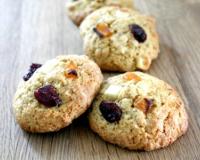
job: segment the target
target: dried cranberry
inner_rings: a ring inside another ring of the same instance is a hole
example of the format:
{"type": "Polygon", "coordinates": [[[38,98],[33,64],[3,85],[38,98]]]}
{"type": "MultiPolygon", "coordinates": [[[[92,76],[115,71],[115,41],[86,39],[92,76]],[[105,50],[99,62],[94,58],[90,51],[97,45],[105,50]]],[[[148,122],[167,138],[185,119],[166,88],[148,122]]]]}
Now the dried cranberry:
{"type": "Polygon", "coordinates": [[[76,70],[72,69],[71,68],[68,72],[69,75],[77,76],[78,75],[76,70]]]}
{"type": "Polygon", "coordinates": [[[149,99],[145,98],[145,100],[149,109],[150,108],[153,106],[153,99],[149,99]]]}
{"type": "Polygon", "coordinates": [[[52,85],[49,85],[42,87],[35,91],[34,94],[35,97],[38,101],[39,102],[44,105],[49,107],[58,106],[62,104],[62,100],[59,97],[59,96],[56,91],[55,87],[52,86],[52,85]]]}
{"type": "Polygon", "coordinates": [[[129,27],[131,31],[131,32],[135,38],[139,43],[141,43],[146,42],[144,41],[148,38],[147,37],[146,33],[143,28],[136,24],[132,24],[130,25],[129,26],[129,27]]]}
{"type": "Polygon", "coordinates": [[[122,111],[119,106],[115,103],[110,101],[102,101],[100,104],[100,110],[103,116],[108,122],[112,123],[120,120],[121,119],[122,111]]]}
{"type": "Polygon", "coordinates": [[[38,68],[39,68],[43,65],[34,63],[30,66],[28,73],[23,77],[24,81],[26,81],[30,79],[30,78],[38,68]]]}

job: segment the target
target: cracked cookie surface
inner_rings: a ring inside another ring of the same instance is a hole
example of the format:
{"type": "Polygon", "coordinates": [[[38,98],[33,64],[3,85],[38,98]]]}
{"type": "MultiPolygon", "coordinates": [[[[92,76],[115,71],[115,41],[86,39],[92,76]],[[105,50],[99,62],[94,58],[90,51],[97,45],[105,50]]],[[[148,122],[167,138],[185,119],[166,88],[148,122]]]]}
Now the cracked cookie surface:
{"type": "Polygon", "coordinates": [[[188,125],[188,117],[182,100],[175,90],[165,82],[147,74],[140,72],[127,72],[127,73],[112,77],[104,82],[100,91],[93,103],[91,112],[89,114],[89,122],[91,129],[106,141],[131,150],[147,150],[147,151],[165,147],[174,142],[175,140],[186,132],[188,125]]]}
{"type": "Polygon", "coordinates": [[[86,111],[94,97],[98,91],[103,80],[102,74],[98,66],[86,56],[69,55],[67,56],[59,56],[56,58],[48,61],[41,67],[36,70],[30,78],[26,81],[22,81],[18,87],[14,98],[13,107],[16,118],[17,121],[24,130],[31,132],[41,132],[39,133],[57,131],[69,125],[76,118],[86,111]]]}
{"type": "Polygon", "coordinates": [[[67,11],[69,16],[74,23],[75,23],[78,27],[85,18],[86,17],[93,12],[98,9],[105,6],[109,6],[111,5],[123,7],[133,8],[133,0],[77,0],[75,1],[73,0],[68,3],[67,4],[67,11]]]}
{"type": "Polygon", "coordinates": [[[159,51],[159,40],[158,35],[156,31],[155,22],[154,18],[149,16],[143,15],[138,12],[126,8],[112,7],[104,7],[89,15],[83,22],[80,27],[80,31],[83,38],[84,46],[84,50],[87,55],[91,58],[99,65],[102,70],[113,71],[133,71],[137,69],[144,70],[148,70],[151,64],[152,60],[157,58],[159,51]]]}

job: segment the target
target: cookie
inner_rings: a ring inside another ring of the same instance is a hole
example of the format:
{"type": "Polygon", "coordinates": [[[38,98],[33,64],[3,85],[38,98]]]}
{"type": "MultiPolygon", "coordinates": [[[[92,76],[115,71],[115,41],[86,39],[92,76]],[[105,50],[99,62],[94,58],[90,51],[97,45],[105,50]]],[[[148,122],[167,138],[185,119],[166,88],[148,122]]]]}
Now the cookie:
{"type": "Polygon", "coordinates": [[[89,122],[91,129],[102,137],[106,141],[131,150],[144,150],[148,151],[165,147],[172,143],[186,132],[188,125],[188,117],[182,100],[176,91],[169,85],[163,81],[142,72],[126,72],[126,73],[110,78],[104,82],[98,96],[95,99],[93,103],[91,112],[89,114],[89,122]]]}
{"type": "Polygon", "coordinates": [[[100,8],[105,6],[109,6],[111,5],[124,7],[133,8],[133,0],[75,0],[77,1],[71,0],[67,5],[67,11],[69,16],[74,23],[78,26],[79,26],[84,19],[91,13],[100,8]]]}
{"type": "Polygon", "coordinates": [[[157,58],[159,51],[159,40],[158,35],[156,31],[155,22],[154,18],[149,16],[143,15],[138,12],[128,9],[116,7],[104,7],[89,15],[83,22],[80,27],[80,31],[84,41],[84,50],[87,55],[91,58],[99,65],[102,70],[113,71],[119,71],[119,72],[139,70],[148,70],[151,64],[152,60],[157,58]]]}
{"type": "Polygon", "coordinates": [[[13,105],[15,116],[17,121],[24,130],[31,132],[38,132],[40,133],[57,131],[71,124],[74,119],[78,117],[87,110],[91,103],[91,102],[98,91],[103,80],[102,74],[99,68],[93,61],[89,60],[86,56],[69,55],[67,56],[59,56],[52,60],[47,61],[44,65],[36,64],[32,64],[30,68],[28,73],[24,77],[24,81],[21,82],[16,92],[14,99],[13,105]]]}

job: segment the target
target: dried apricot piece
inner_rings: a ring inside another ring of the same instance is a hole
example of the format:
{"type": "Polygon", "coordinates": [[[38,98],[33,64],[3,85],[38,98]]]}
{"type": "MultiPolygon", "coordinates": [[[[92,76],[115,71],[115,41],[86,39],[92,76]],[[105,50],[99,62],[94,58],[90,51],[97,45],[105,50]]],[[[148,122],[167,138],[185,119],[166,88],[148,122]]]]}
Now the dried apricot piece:
{"type": "Polygon", "coordinates": [[[140,77],[134,73],[132,72],[127,72],[125,73],[123,78],[128,81],[133,80],[136,82],[137,82],[141,81],[141,77],[140,77]]]}
{"type": "Polygon", "coordinates": [[[97,33],[97,35],[101,38],[108,37],[112,35],[112,33],[109,28],[108,24],[104,23],[101,23],[97,24],[95,28],[92,30],[97,33]]]}
{"type": "Polygon", "coordinates": [[[78,75],[77,71],[76,71],[78,67],[77,66],[74,62],[70,62],[67,66],[67,71],[64,72],[64,76],[67,78],[70,78],[74,79],[78,77],[78,75]]]}
{"type": "Polygon", "coordinates": [[[134,102],[134,107],[139,109],[140,110],[144,113],[147,114],[148,110],[153,106],[153,100],[145,98],[139,97],[137,97],[134,102]]]}
{"type": "Polygon", "coordinates": [[[67,66],[68,69],[77,69],[77,65],[73,62],[70,62],[67,66]]]}
{"type": "Polygon", "coordinates": [[[66,78],[70,78],[74,79],[77,78],[78,75],[76,70],[72,69],[70,69],[64,73],[66,78]]]}

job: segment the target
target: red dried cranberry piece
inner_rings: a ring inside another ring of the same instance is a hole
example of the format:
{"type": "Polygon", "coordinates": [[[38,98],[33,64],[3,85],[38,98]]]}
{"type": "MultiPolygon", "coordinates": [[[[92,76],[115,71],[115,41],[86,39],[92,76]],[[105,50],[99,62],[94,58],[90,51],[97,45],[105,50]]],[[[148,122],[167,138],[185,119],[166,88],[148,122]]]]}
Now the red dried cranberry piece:
{"type": "Polygon", "coordinates": [[[153,99],[149,99],[145,98],[145,100],[149,109],[150,108],[153,106],[153,99]]]}
{"type": "Polygon", "coordinates": [[[27,74],[24,76],[23,77],[24,81],[28,81],[30,78],[38,68],[39,68],[43,65],[39,64],[33,63],[30,67],[27,74]]]}
{"type": "Polygon", "coordinates": [[[58,106],[62,104],[62,101],[59,97],[58,93],[56,91],[55,87],[52,86],[52,85],[49,85],[42,87],[35,91],[34,94],[35,97],[38,101],[39,102],[44,105],[48,107],[58,106]]]}
{"type": "Polygon", "coordinates": [[[136,24],[132,24],[128,26],[130,27],[129,28],[135,39],[140,43],[142,43],[146,41],[147,37],[146,33],[143,28],[136,24]]]}
{"type": "Polygon", "coordinates": [[[76,70],[72,69],[71,68],[68,72],[68,74],[75,76],[77,76],[78,75],[76,70]]]}
{"type": "Polygon", "coordinates": [[[110,101],[102,101],[100,104],[100,110],[103,116],[107,121],[111,123],[116,122],[117,122],[121,119],[122,111],[119,106],[115,103],[110,101]]]}

